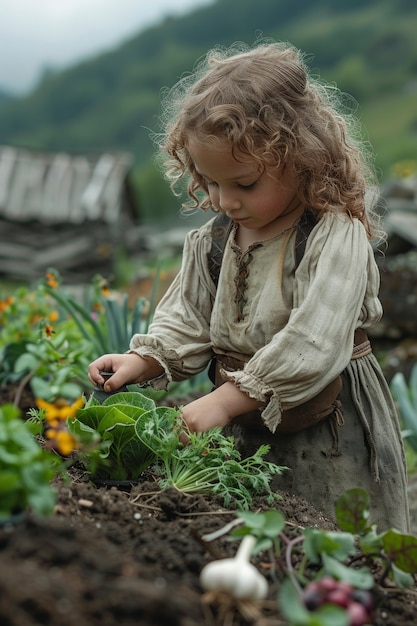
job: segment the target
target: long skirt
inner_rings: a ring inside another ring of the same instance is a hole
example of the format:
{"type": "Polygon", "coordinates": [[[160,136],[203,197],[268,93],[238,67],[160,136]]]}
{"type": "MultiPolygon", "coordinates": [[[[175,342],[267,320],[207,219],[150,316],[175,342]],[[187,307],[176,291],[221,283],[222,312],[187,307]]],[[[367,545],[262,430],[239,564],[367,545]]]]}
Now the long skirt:
{"type": "Polygon", "coordinates": [[[388,385],[373,353],[351,361],[342,375],[343,387],[339,397],[342,404],[343,421],[333,416],[314,426],[295,434],[272,434],[263,424],[258,411],[234,419],[224,430],[225,434],[234,436],[236,446],[243,456],[250,456],[262,444],[269,444],[270,450],[266,459],[278,465],[289,467],[281,476],[274,477],[272,484],[274,490],[294,494],[304,499],[329,518],[336,521],[335,506],[337,500],[345,491],[354,488],[363,488],[368,492],[370,500],[370,511],[369,524],[376,524],[378,532],[394,528],[403,533],[410,533],[410,520],[408,507],[406,462],[398,418],[388,385]]]}

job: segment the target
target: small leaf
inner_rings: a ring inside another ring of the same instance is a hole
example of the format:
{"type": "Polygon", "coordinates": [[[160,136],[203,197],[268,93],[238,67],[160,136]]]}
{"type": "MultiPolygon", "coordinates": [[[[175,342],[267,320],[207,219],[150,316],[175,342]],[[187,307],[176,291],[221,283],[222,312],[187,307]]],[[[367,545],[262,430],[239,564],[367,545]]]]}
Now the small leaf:
{"type": "Polygon", "coordinates": [[[19,357],[15,362],[14,371],[17,372],[22,373],[26,371],[35,371],[39,365],[38,359],[34,356],[26,352],[19,357]]]}
{"type": "Polygon", "coordinates": [[[283,516],[279,511],[275,510],[268,510],[263,514],[264,520],[263,533],[268,537],[274,538],[284,529],[285,525],[285,520],[283,516]]]}
{"type": "Polygon", "coordinates": [[[396,585],[398,587],[401,589],[410,589],[414,584],[414,577],[411,573],[407,573],[400,569],[393,563],[391,565],[393,578],[396,585]]]}
{"type": "Polygon", "coordinates": [[[391,529],[382,535],[382,539],[383,547],[390,560],[399,568],[405,572],[413,574],[417,572],[417,538],[411,535],[403,534],[394,529],[391,529]]]}
{"type": "Polygon", "coordinates": [[[286,578],[280,587],[278,595],[278,600],[280,609],[284,617],[288,619],[293,626],[302,626],[310,624],[309,618],[310,618],[309,612],[304,605],[297,590],[291,580],[286,578]]]}
{"type": "Polygon", "coordinates": [[[374,580],[372,575],[367,568],[354,569],[353,567],[349,567],[337,560],[323,553],[322,557],[324,569],[326,574],[350,584],[356,588],[368,590],[374,586],[374,580]]]}
{"type": "Polygon", "coordinates": [[[238,517],[243,520],[248,528],[252,530],[259,529],[263,528],[264,524],[263,514],[259,514],[249,511],[239,511],[237,514],[238,517]]]}
{"type": "Polygon", "coordinates": [[[321,607],[312,613],[308,626],[349,626],[350,622],[347,612],[343,609],[337,606],[330,604],[326,604],[321,607]]]}
{"type": "Polygon", "coordinates": [[[312,563],[320,563],[323,553],[330,555],[339,560],[344,560],[349,556],[355,553],[355,540],[353,535],[349,533],[324,531],[312,528],[306,528],[304,531],[304,549],[307,556],[312,563]]]}
{"type": "Polygon", "coordinates": [[[44,379],[37,376],[35,376],[31,379],[30,384],[31,390],[33,394],[36,398],[41,398],[48,401],[52,402],[55,398],[54,399],[54,394],[50,384],[44,379]]]}
{"type": "Polygon", "coordinates": [[[357,488],[346,491],[339,499],[336,504],[336,513],[337,523],[341,530],[352,533],[360,534],[367,528],[370,508],[369,496],[366,490],[357,488]]]}
{"type": "Polygon", "coordinates": [[[377,531],[376,525],[373,525],[368,531],[367,533],[359,537],[359,546],[362,552],[369,554],[375,553],[379,553],[383,548],[382,539],[382,534],[378,534],[377,531]]]}

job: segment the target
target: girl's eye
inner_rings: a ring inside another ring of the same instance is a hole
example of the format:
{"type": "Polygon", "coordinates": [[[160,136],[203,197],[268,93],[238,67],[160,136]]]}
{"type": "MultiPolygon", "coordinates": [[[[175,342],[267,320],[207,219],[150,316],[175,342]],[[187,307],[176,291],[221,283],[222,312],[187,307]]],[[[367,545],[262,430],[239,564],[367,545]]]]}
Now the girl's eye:
{"type": "Polygon", "coordinates": [[[239,184],[238,185],[239,188],[243,190],[248,190],[253,189],[256,185],[258,181],[254,181],[254,182],[247,185],[239,184]]]}
{"type": "Polygon", "coordinates": [[[205,181],[205,182],[207,186],[208,187],[213,186],[217,186],[217,183],[213,181],[205,181]]]}

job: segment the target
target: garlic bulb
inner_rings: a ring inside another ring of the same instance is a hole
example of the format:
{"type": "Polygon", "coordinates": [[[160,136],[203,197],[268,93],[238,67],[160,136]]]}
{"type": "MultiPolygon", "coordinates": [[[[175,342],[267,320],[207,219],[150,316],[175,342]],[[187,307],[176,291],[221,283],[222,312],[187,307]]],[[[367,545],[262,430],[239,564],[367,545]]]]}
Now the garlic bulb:
{"type": "Polygon", "coordinates": [[[266,580],[258,570],[249,561],[254,546],[256,542],[256,538],[251,535],[245,535],[234,558],[228,558],[211,562],[204,567],[200,575],[200,581],[204,590],[215,591],[222,591],[228,593],[237,599],[244,599],[259,600],[266,597],[268,590],[268,584],[266,580]]]}

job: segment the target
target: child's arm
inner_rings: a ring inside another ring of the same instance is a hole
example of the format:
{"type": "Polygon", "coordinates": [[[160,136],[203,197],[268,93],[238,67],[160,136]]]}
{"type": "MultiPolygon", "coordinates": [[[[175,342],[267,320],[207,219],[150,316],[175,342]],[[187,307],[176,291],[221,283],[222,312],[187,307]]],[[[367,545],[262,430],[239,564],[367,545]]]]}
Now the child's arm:
{"type": "Polygon", "coordinates": [[[239,390],[232,382],[227,382],[222,385],[210,393],[184,406],[182,412],[182,417],[191,432],[203,432],[215,427],[223,427],[236,416],[258,409],[263,404],[239,390]]]}

